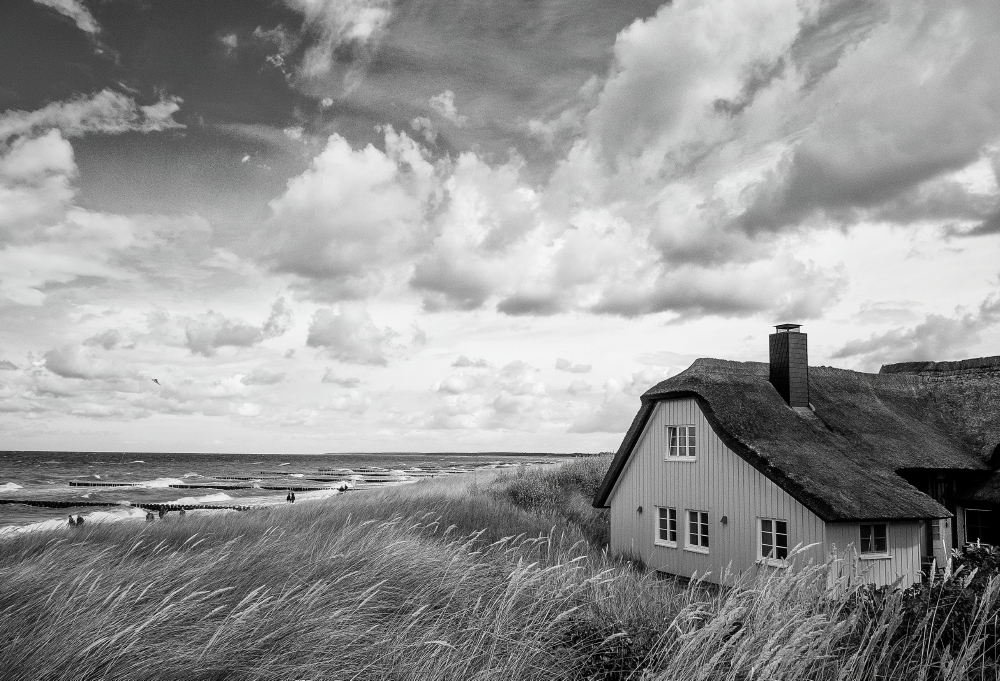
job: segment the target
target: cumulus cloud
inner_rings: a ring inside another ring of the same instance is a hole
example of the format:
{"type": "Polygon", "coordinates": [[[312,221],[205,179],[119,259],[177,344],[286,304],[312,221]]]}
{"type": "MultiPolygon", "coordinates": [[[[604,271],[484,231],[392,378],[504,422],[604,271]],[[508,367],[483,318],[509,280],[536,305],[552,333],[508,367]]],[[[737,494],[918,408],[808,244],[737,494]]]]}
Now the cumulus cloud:
{"type": "Polygon", "coordinates": [[[66,345],[48,351],[43,355],[44,367],[56,375],[66,378],[79,379],[96,379],[119,378],[128,375],[127,371],[110,360],[78,346],[66,345]]]}
{"type": "Polygon", "coordinates": [[[248,374],[242,376],[240,380],[245,385],[251,386],[256,385],[275,385],[281,383],[285,380],[286,374],[278,371],[271,371],[261,367],[257,367],[248,374]]]}
{"type": "Polygon", "coordinates": [[[100,26],[87,8],[78,0],[34,0],[35,3],[49,8],[73,20],[79,29],[84,32],[92,35],[100,32],[100,26]]]}
{"type": "Polygon", "coordinates": [[[88,345],[101,347],[106,350],[111,350],[119,346],[122,341],[122,335],[120,331],[116,329],[108,329],[86,339],[83,345],[88,345]]]}
{"type": "Polygon", "coordinates": [[[485,358],[470,358],[465,355],[461,355],[452,363],[451,367],[462,368],[488,368],[492,366],[485,358]]]}
{"type": "Polygon", "coordinates": [[[572,373],[587,373],[591,371],[592,367],[590,364],[574,363],[567,359],[563,358],[558,358],[555,363],[555,367],[557,370],[572,373]]]}
{"type": "Polygon", "coordinates": [[[386,365],[392,348],[393,340],[399,335],[389,327],[378,328],[365,307],[359,304],[342,303],[335,308],[322,308],[316,311],[311,322],[306,344],[311,347],[322,348],[329,357],[349,363],[379,365],[386,365]]]}
{"type": "Polygon", "coordinates": [[[290,327],[291,315],[283,298],[278,298],[273,305],[268,319],[261,325],[254,325],[241,320],[234,320],[212,310],[187,320],[184,329],[187,347],[194,354],[210,357],[221,347],[238,347],[247,348],[283,334],[290,327]]]}
{"type": "Polygon", "coordinates": [[[429,102],[431,109],[443,118],[455,125],[460,127],[464,125],[468,122],[468,117],[458,113],[455,103],[455,96],[453,91],[449,90],[445,91],[430,98],[429,102]]]}
{"type": "Polygon", "coordinates": [[[382,151],[370,145],[356,152],[341,136],[331,135],[323,152],[314,158],[308,171],[290,180],[285,193],[269,204],[273,213],[271,238],[276,242],[270,254],[270,262],[275,269],[319,282],[313,289],[317,295],[334,299],[364,295],[377,291],[381,285],[380,265],[394,265],[413,250],[422,237],[423,218],[433,200],[434,168],[416,144],[405,135],[388,130],[385,137],[387,150],[382,151]]]}
{"type": "Polygon", "coordinates": [[[624,379],[612,379],[605,383],[601,402],[587,409],[581,410],[569,425],[568,433],[624,433],[640,405],[639,396],[658,382],[666,378],[665,372],[656,368],[649,368],[634,373],[624,379]]]}
{"type": "Polygon", "coordinates": [[[544,382],[539,378],[539,369],[525,362],[518,360],[507,364],[494,371],[485,371],[483,366],[465,366],[437,383],[434,388],[441,401],[432,408],[422,424],[427,429],[466,429],[477,428],[530,429],[552,414],[555,405],[544,382]]]}
{"type": "Polygon", "coordinates": [[[175,97],[165,96],[152,105],[139,105],[131,98],[109,89],[105,89],[93,95],[81,95],[68,100],[54,102],[34,111],[10,110],[0,116],[0,142],[22,135],[35,135],[50,129],[59,129],[65,137],[76,137],[88,134],[119,134],[132,131],[145,133],[185,127],[173,119],[173,115],[179,110],[182,99],[175,97]]]}
{"type": "Polygon", "coordinates": [[[875,369],[879,364],[908,361],[931,361],[963,359],[955,354],[960,353],[978,340],[982,332],[1000,323],[1000,296],[994,295],[982,302],[975,311],[957,311],[952,317],[936,314],[927,315],[923,321],[911,328],[897,328],[862,339],[850,341],[834,352],[833,358],[857,358],[868,368],[875,369]]]}

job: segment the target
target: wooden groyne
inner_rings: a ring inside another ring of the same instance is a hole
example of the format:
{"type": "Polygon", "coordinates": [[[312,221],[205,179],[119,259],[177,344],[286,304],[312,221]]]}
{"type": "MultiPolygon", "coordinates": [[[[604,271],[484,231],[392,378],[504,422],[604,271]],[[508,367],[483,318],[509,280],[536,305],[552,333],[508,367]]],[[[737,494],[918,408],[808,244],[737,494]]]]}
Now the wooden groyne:
{"type": "Polygon", "coordinates": [[[139,487],[143,485],[138,483],[116,482],[90,481],[69,481],[69,486],[90,487],[139,487]]]}
{"type": "Polygon", "coordinates": [[[190,504],[156,503],[148,503],[144,502],[125,504],[96,501],[66,501],[19,499],[0,499],[0,505],[7,504],[19,504],[37,507],[48,508],[100,507],[111,508],[138,508],[148,511],[154,511],[205,510],[246,510],[252,507],[247,505],[190,504]]]}

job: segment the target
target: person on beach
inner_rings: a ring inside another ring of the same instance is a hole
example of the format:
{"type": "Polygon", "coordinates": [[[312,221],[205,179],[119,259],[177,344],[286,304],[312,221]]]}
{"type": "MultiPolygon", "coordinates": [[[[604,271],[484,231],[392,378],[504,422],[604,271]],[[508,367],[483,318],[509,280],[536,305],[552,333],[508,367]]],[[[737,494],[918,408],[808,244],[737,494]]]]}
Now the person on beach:
{"type": "Polygon", "coordinates": [[[74,518],[72,514],[71,513],[68,517],[68,523],[70,527],[74,527],[75,526],[75,522],[74,518]]]}
{"type": "Polygon", "coordinates": [[[146,522],[153,522],[154,520],[154,516],[152,512],[148,511],[146,515],[146,522]]]}
{"type": "Polygon", "coordinates": [[[76,519],[76,526],[80,526],[84,524],[84,518],[80,515],[78,515],[76,519]]]}
{"type": "Polygon", "coordinates": [[[295,496],[294,491],[291,491],[290,494],[290,500],[293,504],[295,501],[295,496]]]}
{"type": "Polygon", "coordinates": [[[166,516],[167,512],[167,511],[164,507],[160,507],[158,513],[160,519],[162,519],[166,516]]]}

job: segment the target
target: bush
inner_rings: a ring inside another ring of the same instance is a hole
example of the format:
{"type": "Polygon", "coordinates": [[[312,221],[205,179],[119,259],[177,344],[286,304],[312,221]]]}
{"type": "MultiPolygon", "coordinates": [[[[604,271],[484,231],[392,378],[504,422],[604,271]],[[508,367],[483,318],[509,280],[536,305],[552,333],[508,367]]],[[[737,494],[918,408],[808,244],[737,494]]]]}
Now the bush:
{"type": "Polygon", "coordinates": [[[609,543],[609,512],[605,509],[593,509],[592,501],[611,463],[611,455],[604,454],[596,456],[580,457],[555,467],[519,469],[514,473],[505,472],[498,475],[486,486],[486,493],[494,498],[506,501],[518,507],[537,514],[543,514],[578,528],[593,549],[604,549],[609,543]]]}

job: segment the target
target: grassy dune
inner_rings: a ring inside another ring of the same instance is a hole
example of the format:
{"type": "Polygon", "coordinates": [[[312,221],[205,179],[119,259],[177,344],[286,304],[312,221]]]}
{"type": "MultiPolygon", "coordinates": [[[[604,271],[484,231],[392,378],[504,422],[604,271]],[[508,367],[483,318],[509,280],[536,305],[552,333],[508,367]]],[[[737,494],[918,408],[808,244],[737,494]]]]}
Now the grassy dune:
{"type": "Polygon", "coordinates": [[[997,583],[984,572],[972,576],[967,589],[955,581],[911,595],[826,585],[824,565],[797,574],[750,578],[730,591],[661,579],[600,551],[608,519],[585,502],[608,461],[579,460],[557,469],[423,482],[413,486],[348,495],[325,502],[211,518],[171,517],[156,523],[124,523],[15,538],[0,545],[0,678],[7,679],[635,679],[996,679],[997,583]]]}

